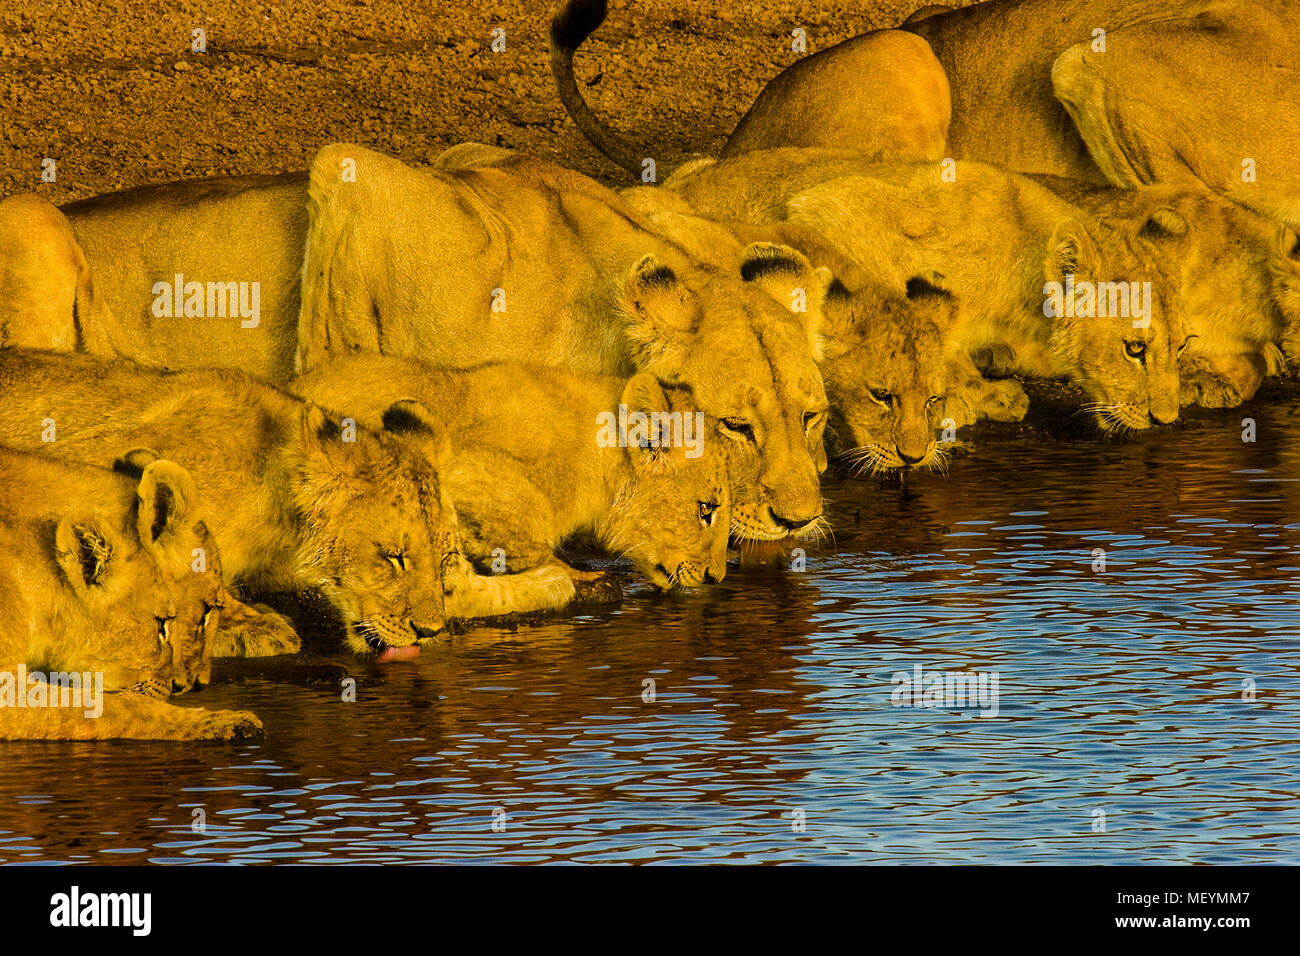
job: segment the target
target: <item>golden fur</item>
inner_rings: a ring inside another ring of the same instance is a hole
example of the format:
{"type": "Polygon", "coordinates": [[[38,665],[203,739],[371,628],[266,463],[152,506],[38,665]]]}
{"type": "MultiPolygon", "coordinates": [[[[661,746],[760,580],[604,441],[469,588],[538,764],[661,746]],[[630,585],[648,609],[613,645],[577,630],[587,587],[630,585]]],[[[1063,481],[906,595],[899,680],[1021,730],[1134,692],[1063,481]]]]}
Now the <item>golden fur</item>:
{"type": "MultiPolygon", "coordinates": [[[[952,111],[948,78],[926,42],[910,32],[884,29],[838,45],[818,56],[801,58],[771,81],[737,125],[720,155],[731,156],[761,148],[821,146],[851,149],[868,156],[936,160],[943,158],[952,111]],[[823,94],[829,84],[846,92],[830,98],[823,94]],[[862,75],[870,75],[871,83],[859,82],[862,75]]],[[[617,165],[640,176],[644,158],[655,154],[619,135],[597,118],[583,97],[572,66],[576,49],[600,26],[606,15],[606,0],[567,0],[552,20],[549,33],[552,71],[562,103],[586,138],[617,165]]]]}
{"type": "MultiPolygon", "coordinates": [[[[413,398],[446,424],[453,449],[440,473],[458,513],[460,550],[483,570],[496,558],[506,561],[511,576],[556,564],[569,573],[537,607],[562,607],[574,598],[573,569],[560,563],[553,552],[570,536],[584,532],[612,554],[628,556],[644,576],[658,587],[692,586],[724,577],[730,500],[720,437],[700,429],[697,458],[684,445],[643,448],[601,444],[601,414],[617,415],[621,403],[629,414],[667,412],[691,415],[690,405],[675,405],[653,376],[642,372],[628,380],[511,363],[494,364],[467,371],[442,370],[415,360],[362,354],[337,358],[295,382],[292,388],[304,397],[374,423],[403,398],[413,398]]],[[[454,588],[448,598],[450,614],[455,602],[454,588]]]]}
{"type": "Polygon", "coordinates": [[[104,469],[66,463],[0,448],[0,661],[0,670],[12,678],[22,666],[29,671],[101,674],[106,693],[100,714],[88,717],[84,707],[0,708],[0,738],[90,739],[130,737],[154,739],[237,739],[260,733],[261,724],[253,714],[178,708],[161,702],[171,693],[207,681],[211,652],[209,631],[216,628],[215,602],[221,585],[214,572],[177,576],[175,565],[188,559],[196,542],[217,556],[204,528],[194,515],[193,485],[185,471],[168,461],[151,461],[138,482],[104,469]]]}
{"type": "Polygon", "coordinates": [[[1197,184],[1185,186],[1162,185],[1127,189],[1089,185],[1055,177],[1035,177],[1040,183],[1103,222],[1136,234],[1165,252],[1177,275],[1190,341],[1180,361],[1182,404],[1230,408],[1252,397],[1265,376],[1282,373],[1287,358],[1300,361],[1297,338],[1300,333],[1300,238],[1295,230],[1234,203],[1197,184]]]}
{"type": "Polygon", "coordinates": [[[339,418],[242,374],[228,371],[162,372],[122,360],[108,362],[88,356],[6,350],[0,353],[0,422],[15,444],[71,460],[109,461],[125,447],[144,445],[190,469],[202,500],[221,503],[206,519],[221,549],[221,567],[226,583],[264,591],[322,590],[341,615],[351,648],[404,646],[443,627],[441,564],[449,549],[442,521],[447,508],[435,473],[437,440],[432,431],[399,435],[350,427],[339,418]],[[42,420],[56,422],[56,441],[40,442],[42,420]]]}
{"type": "Polygon", "coordinates": [[[1131,429],[1173,421],[1178,413],[1177,360],[1187,334],[1170,258],[1134,230],[1100,222],[1028,179],[980,163],[936,164],[873,163],[844,152],[816,150],[770,150],[694,167],[670,178],[663,187],[677,192],[702,215],[756,222],[789,221],[810,227],[866,275],[897,287],[910,277],[933,269],[962,303],[961,320],[947,332],[985,371],[1068,378],[1087,392],[1101,427],[1131,429]],[[1066,275],[1093,282],[1134,281],[1151,283],[1152,317],[1145,329],[1123,315],[1088,319],[1044,315],[1046,282],[1063,282],[1066,275]]]}
{"type": "Polygon", "coordinates": [[[445,367],[469,368],[486,361],[519,361],[627,378],[640,369],[693,392],[697,408],[715,423],[728,448],[733,496],[733,533],[768,540],[810,530],[822,511],[817,475],[825,463],[822,441],[827,398],[814,360],[824,281],[796,251],[771,244],[743,245],[733,239],[706,251],[689,237],[661,233],[614,193],[585,177],[544,161],[516,155],[485,166],[416,170],[360,147],[337,143],[320,151],[312,165],[300,335],[300,366],[308,371],[330,353],[357,350],[423,358],[445,367]],[[654,255],[664,281],[637,287],[636,270],[646,255],[654,255]]]}

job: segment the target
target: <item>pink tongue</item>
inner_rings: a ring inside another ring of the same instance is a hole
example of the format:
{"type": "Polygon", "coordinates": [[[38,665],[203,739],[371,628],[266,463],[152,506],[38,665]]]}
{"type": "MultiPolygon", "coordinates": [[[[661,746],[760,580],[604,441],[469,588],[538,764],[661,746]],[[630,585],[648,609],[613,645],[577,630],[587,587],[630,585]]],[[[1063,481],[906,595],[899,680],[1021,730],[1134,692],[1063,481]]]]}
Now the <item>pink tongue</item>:
{"type": "Polygon", "coordinates": [[[378,655],[376,660],[380,663],[387,663],[395,661],[408,660],[418,657],[420,653],[419,645],[413,644],[401,647],[385,647],[378,655]]]}

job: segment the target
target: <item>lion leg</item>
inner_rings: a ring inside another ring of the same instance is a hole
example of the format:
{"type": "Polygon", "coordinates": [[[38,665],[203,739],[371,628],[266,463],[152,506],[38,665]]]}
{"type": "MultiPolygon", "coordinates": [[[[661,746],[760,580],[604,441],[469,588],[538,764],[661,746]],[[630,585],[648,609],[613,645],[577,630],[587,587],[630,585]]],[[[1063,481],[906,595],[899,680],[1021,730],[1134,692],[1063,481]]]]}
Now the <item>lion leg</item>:
{"type": "Polygon", "coordinates": [[[621,591],[610,576],[597,572],[585,572],[575,569],[553,557],[534,567],[514,573],[481,575],[463,558],[457,556],[454,564],[444,567],[445,613],[448,618],[472,619],[564,609],[577,600],[592,601],[621,600],[621,591]]]}
{"type": "Polygon", "coordinates": [[[213,657],[263,657],[297,653],[301,647],[301,640],[288,619],[274,611],[249,606],[236,599],[230,592],[225,591],[213,657]]]}
{"type": "MultiPolygon", "coordinates": [[[[1018,422],[1023,420],[1029,409],[1029,399],[1020,382],[1010,378],[990,380],[984,377],[973,361],[963,355],[950,361],[949,374],[950,385],[945,402],[944,413],[958,428],[982,420],[1005,422],[1018,422]]],[[[990,364],[996,364],[996,360],[990,360],[990,364]]]]}
{"type": "Polygon", "coordinates": [[[86,707],[0,708],[0,740],[100,740],[123,739],[150,740],[203,740],[240,741],[260,738],[263,734],[262,722],[249,711],[221,711],[184,707],[130,693],[109,693],[100,697],[98,714],[86,707]]]}
{"type": "Polygon", "coordinates": [[[54,205],[34,195],[20,195],[0,201],[0,346],[15,346],[67,352],[84,351],[107,356],[122,354],[121,337],[108,307],[95,292],[91,270],[65,216],[54,205]]]}

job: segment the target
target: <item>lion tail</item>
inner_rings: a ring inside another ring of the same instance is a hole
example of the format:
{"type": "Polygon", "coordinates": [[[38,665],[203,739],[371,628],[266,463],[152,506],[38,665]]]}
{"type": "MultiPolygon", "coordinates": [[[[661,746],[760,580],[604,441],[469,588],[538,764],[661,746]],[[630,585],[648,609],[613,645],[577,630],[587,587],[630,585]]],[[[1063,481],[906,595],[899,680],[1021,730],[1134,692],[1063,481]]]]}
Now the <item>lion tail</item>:
{"type": "Polygon", "coordinates": [[[586,139],[618,166],[634,174],[641,172],[641,150],[598,118],[581,94],[573,70],[573,58],[577,49],[605,20],[607,13],[607,0],[566,0],[550,22],[550,40],[551,66],[560,98],[567,111],[586,139]]]}

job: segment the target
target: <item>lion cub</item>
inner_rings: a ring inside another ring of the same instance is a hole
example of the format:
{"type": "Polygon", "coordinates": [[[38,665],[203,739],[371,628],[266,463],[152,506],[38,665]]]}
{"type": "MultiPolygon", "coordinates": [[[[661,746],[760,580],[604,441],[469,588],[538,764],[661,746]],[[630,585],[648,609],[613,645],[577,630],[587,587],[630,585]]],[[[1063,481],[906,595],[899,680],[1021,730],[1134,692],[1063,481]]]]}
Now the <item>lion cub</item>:
{"type": "Polygon", "coordinates": [[[204,628],[216,625],[206,612],[196,621],[190,610],[205,603],[195,593],[204,590],[214,602],[221,582],[197,573],[188,588],[175,586],[173,567],[179,551],[207,534],[193,527],[192,488],[184,470],[165,460],[148,464],[139,483],[108,471],[0,449],[0,640],[0,739],[239,739],[260,733],[261,724],[252,713],[182,708],[164,702],[170,692],[190,687],[196,669],[206,675],[204,628]]]}
{"type": "Polygon", "coordinates": [[[731,501],[723,453],[714,432],[705,435],[701,414],[677,406],[653,374],[639,373],[629,380],[512,363],[491,364],[464,371],[441,370],[414,360],[360,354],[336,359],[297,380],[293,388],[308,399],[343,409],[363,421],[376,422],[402,398],[413,398],[448,425],[453,450],[440,472],[459,516],[461,546],[472,562],[487,566],[501,560],[523,588],[532,588],[528,575],[547,568],[564,570],[549,589],[536,589],[534,610],[563,607],[575,597],[574,582],[589,577],[559,562],[554,550],[575,532],[590,532],[606,550],[629,557],[644,577],[660,588],[692,586],[724,578],[731,501]],[[637,432],[637,423],[649,423],[657,412],[671,414],[672,434],[637,432]]]}
{"type": "Polygon", "coordinates": [[[443,628],[441,567],[448,550],[442,515],[449,510],[439,491],[435,434],[409,408],[400,434],[357,427],[273,387],[235,371],[195,370],[175,373],[90,356],[0,349],[0,427],[13,443],[68,460],[110,461],[124,449],[144,445],[193,470],[200,497],[214,505],[206,520],[220,546],[224,581],[267,592],[321,589],[341,615],[352,650],[404,648],[443,628]]]}

